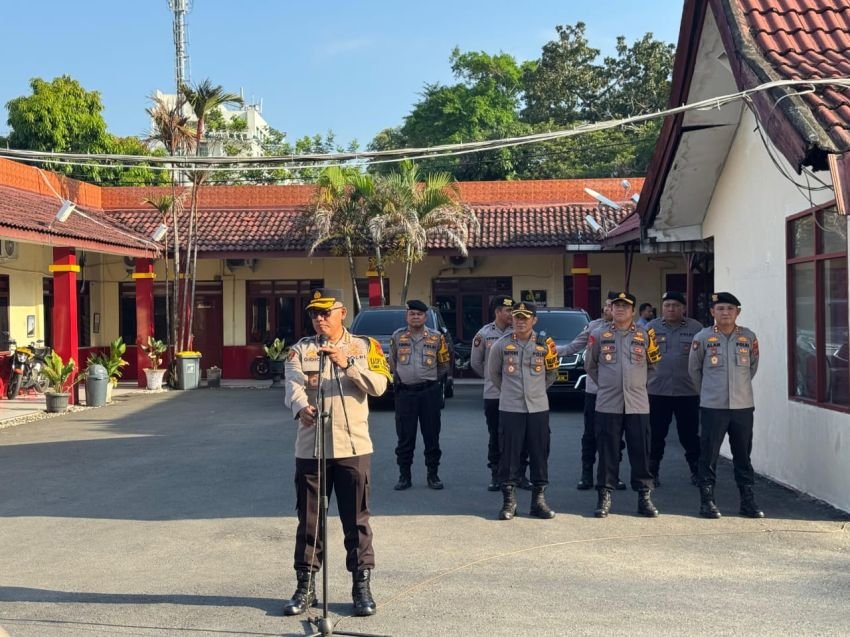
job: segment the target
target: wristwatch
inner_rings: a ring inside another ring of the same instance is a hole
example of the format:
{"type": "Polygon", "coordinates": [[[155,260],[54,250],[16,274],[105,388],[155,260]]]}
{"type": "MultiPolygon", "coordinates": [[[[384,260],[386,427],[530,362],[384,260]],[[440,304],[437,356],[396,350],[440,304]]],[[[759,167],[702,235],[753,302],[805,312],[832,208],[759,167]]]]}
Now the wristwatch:
{"type": "Polygon", "coordinates": [[[349,356],[346,360],[347,364],[346,368],[343,369],[347,370],[355,365],[355,360],[356,360],[354,356],[349,356]]]}

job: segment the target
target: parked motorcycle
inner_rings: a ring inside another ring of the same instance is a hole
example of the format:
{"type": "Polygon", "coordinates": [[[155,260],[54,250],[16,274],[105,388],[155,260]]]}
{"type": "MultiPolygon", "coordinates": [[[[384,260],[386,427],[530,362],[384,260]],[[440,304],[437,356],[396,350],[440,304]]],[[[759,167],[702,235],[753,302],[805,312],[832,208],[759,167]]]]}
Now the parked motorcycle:
{"type": "Polygon", "coordinates": [[[256,357],[250,366],[250,372],[254,380],[266,380],[272,378],[271,366],[271,362],[268,356],[262,355],[256,357]]]}
{"type": "MultiPolygon", "coordinates": [[[[31,342],[29,346],[15,347],[12,356],[11,372],[6,392],[7,398],[11,400],[17,397],[21,390],[34,389],[39,393],[43,393],[51,386],[49,381],[42,373],[45,363],[45,357],[49,355],[51,348],[43,346],[43,341],[31,342]]],[[[14,341],[10,341],[10,349],[14,345],[14,341]]]]}

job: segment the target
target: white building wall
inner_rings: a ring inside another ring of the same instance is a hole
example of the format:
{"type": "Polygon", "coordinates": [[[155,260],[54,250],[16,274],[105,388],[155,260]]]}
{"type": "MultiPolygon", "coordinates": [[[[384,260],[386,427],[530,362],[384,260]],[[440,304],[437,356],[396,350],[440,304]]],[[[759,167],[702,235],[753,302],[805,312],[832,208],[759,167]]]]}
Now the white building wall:
{"type": "MultiPolygon", "coordinates": [[[[703,225],[703,237],[714,237],[715,267],[715,290],[732,291],[742,302],[742,310],[739,323],[753,329],[759,338],[761,359],[754,385],[756,407],[753,463],[756,471],[846,510],[850,508],[850,415],[798,403],[788,399],[787,324],[786,313],[785,218],[832,199],[832,192],[814,192],[811,201],[783,177],[772,163],[755,129],[756,123],[748,109],[745,113],[716,189],[703,225]]],[[[824,181],[831,184],[829,172],[818,175],[824,181]]],[[[788,174],[795,173],[785,164],[788,174]]],[[[800,183],[806,180],[795,175],[800,183]]],[[[728,456],[728,445],[723,452],[728,456]]]]}

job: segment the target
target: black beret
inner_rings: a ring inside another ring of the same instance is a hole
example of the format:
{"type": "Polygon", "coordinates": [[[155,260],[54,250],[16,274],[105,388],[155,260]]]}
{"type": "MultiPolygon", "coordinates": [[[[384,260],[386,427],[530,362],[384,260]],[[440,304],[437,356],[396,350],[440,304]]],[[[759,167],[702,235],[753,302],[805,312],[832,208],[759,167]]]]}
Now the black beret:
{"type": "Polygon", "coordinates": [[[741,304],[739,300],[732,294],[728,292],[717,292],[711,295],[711,307],[718,303],[724,303],[731,304],[735,306],[740,308],[741,304]]]}
{"type": "Polygon", "coordinates": [[[512,308],[514,303],[511,297],[504,295],[498,295],[493,298],[491,303],[493,309],[501,307],[505,307],[512,308]]]}
{"type": "Polygon", "coordinates": [[[666,300],[676,301],[686,306],[686,299],[684,295],[680,292],[674,291],[666,291],[662,297],[662,301],[668,301],[666,300]]]}
{"type": "Polygon", "coordinates": [[[512,311],[512,315],[517,316],[522,316],[529,317],[536,316],[536,308],[535,304],[531,303],[523,302],[518,302],[513,305],[512,311]]]}
{"type": "Polygon", "coordinates": [[[343,303],[343,293],[341,289],[325,288],[320,288],[312,290],[310,303],[306,307],[306,309],[315,309],[326,310],[332,308],[336,302],[343,303]]]}
{"type": "Polygon", "coordinates": [[[614,302],[618,302],[618,301],[627,303],[632,306],[635,306],[636,302],[636,298],[634,295],[627,292],[615,292],[613,291],[608,293],[608,299],[614,302]]]}
{"type": "Polygon", "coordinates": [[[420,300],[411,300],[406,303],[408,310],[412,310],[422,312],[427,312],[428,307],[425,303],[420,300]]]}

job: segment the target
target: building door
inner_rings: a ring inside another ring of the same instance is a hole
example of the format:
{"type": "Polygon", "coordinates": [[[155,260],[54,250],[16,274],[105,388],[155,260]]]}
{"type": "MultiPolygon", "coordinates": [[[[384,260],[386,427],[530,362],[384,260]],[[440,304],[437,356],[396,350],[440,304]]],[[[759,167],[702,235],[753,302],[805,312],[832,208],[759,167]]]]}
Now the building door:
{"type": "MultiPolygon", "coordinates": [[[[601,279],[601,275],[588,275],[588,299],[589,307],[580,309],[585,309],[593,319],[601,317],[602,302],[601,279]]],[[[574,301],[574,295],[573,276],[568,275],[564,277],[564,302],[566,307],[577,307],[574,301]]]]}
{"type": "Polygon", "coordinates": [[[199,283],[196,292],[194,308],[194,336],[193,349],[202,353],[202,365],[204,369],[214,366],[222,367],[223,331],[222,291],[220,283],[199,283]]]}
{"type": "MultiPolygon", "coordinates": [[[[704,325],[710,325],[714,322],[710,314],[709,298],[713,291],[714,284],[713,271],[713,260],[712,255],[702,255],[703,257],[698,264],[695,264],[693,276],[693,297],[695,307],[687,307],[687,315],[699,321],[704,325]]],[[[687,273],[667,274],[665,279],[666,291],[676,291],[687,295],[687,273]]]]}
{"type": "Polygon", "coordinates": [[[490,304],[494,296],[512,294],[512,279],[508,277],[467,277],[461,278],[434,279],[432,286],[432,303],[440,309],[449,331],[456,342],[468,344],[483,325],[491,321],[490,304]]]}

